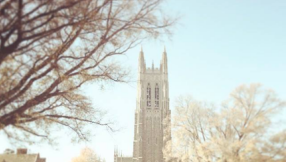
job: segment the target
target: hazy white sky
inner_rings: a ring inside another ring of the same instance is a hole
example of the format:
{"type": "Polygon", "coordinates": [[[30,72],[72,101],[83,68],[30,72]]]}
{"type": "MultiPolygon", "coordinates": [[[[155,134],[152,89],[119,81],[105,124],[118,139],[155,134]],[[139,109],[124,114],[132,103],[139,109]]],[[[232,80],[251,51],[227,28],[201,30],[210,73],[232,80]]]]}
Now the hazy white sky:
{"type": "MultiPolygon", "coordinates": [[[[174,99],[181,95],[190,94],[195,98],[201,100],[206,100],[218,104],[223,100],[227,98],[229,93],[236,87],[241,84],[260,83],[269,88],[273,89],[281,98],[286,100],[286,9],[286,0],[259,0],[261,1],[249,0],[168,0],[164,5],[164,9],[171,15],[176,14],[182,17],[174,32],[172,40],[152,41],[146,42],[142,44],[145,55],[147,66],[151,66],[153,59],[155,67],[159,65],[164,46],[165,44],[168,56],[170,97],[171,102],[170,107],[174,109],[174,99]]],[[[38,153],[47,158],[47,162],[69,162],[71,158],[78,155],[83,147],[87,146],[92,148],[109,162],[113,162],[113,151],[114,145],[117,145],[124,155],[132,155],[134,114],[136,98],[136,80],[138,56],[141,47],[137,47],[119,58],[126,66],[132,69],[132,82],[128,84],[115,84],[107,85],[104,90],[100,90],[100,85],[96,84],[91,84],[84,87],[84,91],[89,95],[95,106],[108,111],[107,117],[115,121],[120,131],[115,133],[108,132],[103,128],[94,128],[95,135],[91,143],[71,144],[67,139],[68,134],[59,134],[60,145],[53,147],[43,144],[35,146],[26,146],[31,152],[38,153]]],[[[0,131],[0,152],[7,148],[17,148],[13,145],[9,144],[0,131]]],[[[280,120],[277,126],[286,124],[286,120],[280,120]]],[[[280,118],[286,114],[284,110],[281,114],[280,118]]]]}

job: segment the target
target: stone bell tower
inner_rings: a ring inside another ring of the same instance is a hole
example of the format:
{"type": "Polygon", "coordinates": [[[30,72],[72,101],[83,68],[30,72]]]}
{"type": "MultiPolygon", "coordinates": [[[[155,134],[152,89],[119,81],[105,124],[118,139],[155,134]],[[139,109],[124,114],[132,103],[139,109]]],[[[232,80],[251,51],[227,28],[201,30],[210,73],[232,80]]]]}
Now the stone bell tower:
{"type": "Polygon", "coordinates": [[[154,68],[154,64],[150,67],[146,68],[143,50],[141,49],[139,57],[138,75],[137,90],[137,98],[135,116],[134,134],[133,153],[133,162],[165,162],[165,154],[169,154],[170,152],[163,151],[166,147],[167,143],[171,142],[170,118],[171,112],[169,108],[169,92],[168,75],[167,54],[165,48],[162,57],[161,63],[159,68],[154,68]]]}

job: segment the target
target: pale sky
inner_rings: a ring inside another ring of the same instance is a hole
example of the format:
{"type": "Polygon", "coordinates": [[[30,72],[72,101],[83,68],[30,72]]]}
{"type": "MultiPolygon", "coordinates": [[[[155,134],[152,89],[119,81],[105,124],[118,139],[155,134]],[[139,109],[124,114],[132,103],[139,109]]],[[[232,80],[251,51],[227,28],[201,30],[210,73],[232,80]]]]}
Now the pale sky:
{"type": "MultiPolygon", "coordinates": [[[[204,100],[218,104],[227,98],[229,93],[236,87],[242,84],[256,83],[260,83],[266,87],[274,90],[280,98],[286,100],[286,9],[286,0],[281,0],[169,0],[165,2],[163,9],[171,15],[181,15],[179,23],[174,30],[174,34],[171,40],[167,39],[152,41],[146,41],[142,44],[147,66],[151,66],[153,59],[155,67],[159,66],[164,46],[165,44],[168,57],[169,79],[171,109],[174,110],[174,101],[177,96],[189,94],[199,100],[204,100]]],[[[99,90],[101,85],[95,84],[90,84],[84,87],[84,91],[91,99],[96,107],[108,111],[107,118],[111,119],[116,122],[116,127],[121,129],[115,133],[111,133],[100,127],[94,129],[95,135],[91,143],[71,144],[67,139],[68,134],[59,134],[59,145],[54,147],[48,145],[42,144],[35,146],[25,146],[33,153],[40,153],[41,156],[47,158],[47,162],[69,162],[71,158],[77,156],[82,148],[86,146],[90,147],[109,162],[113,162],[113,153],[114,145],[117,145],[124,155],[132,155],[134,114],[136,103],[136,85],[138,58],[140,46],[126,52],[126,56],[122,56],[118,59],[131,69],[133,81],[128,84],[110,84],[106,86],[104,90],[99,90]]],[[[7,148],[16,149],[16,146],[10,144],[0,131],[0,152],[2,152],[7,148]]],[[[286,121],[283,117],[286,113],[285,109],[278,117],[277,127],[285,125],[286,121]]]]}

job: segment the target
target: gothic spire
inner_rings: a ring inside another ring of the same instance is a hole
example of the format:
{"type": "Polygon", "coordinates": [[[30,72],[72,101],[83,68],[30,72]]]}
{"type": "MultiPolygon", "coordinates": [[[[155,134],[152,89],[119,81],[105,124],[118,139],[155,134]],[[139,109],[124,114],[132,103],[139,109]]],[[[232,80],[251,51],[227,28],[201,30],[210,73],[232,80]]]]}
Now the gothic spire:
{"type": "Polygon", "coordinates": [[[141,50],[139,56],[139,65],[138,63],[139,67],[138,66],[139,73],[143,73],[145,70],[145,66],[144,53],[141,45],[141,50]]]}
{"type": "Polygon", "coordinates": [[[161,66],[161,71],[164,73],[168,73],[167,59],[167,55],[165,46],[164,45],[164,50],[162,55],[161,66]]]}

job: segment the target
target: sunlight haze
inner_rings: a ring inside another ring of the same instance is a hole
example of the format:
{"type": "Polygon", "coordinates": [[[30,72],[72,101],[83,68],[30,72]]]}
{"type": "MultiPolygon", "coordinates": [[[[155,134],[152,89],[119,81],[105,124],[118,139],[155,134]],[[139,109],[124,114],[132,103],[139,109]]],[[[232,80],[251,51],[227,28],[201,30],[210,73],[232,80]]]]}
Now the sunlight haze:
{"type": "MultiPolygon", "coordinates": [[[[151,67],[153,61],[155,67],[159,67],[165,45],[168,58],[170,109],[174,111],[174,102],[180,95],[189,95],[198,100],[207,101],[217,105],[228,98],[229,94],[238,86],[243,84],[260,83],[266,88],[273,89],[281,99],[286,99],[286,16],[286,0],[271,1],[267,0],[254,1],[246,0],[198,0],[165,0],[162,9],[172,16],[180,16],[179,22],[173,29],[173,34],[170,39],[165,37],[159,40],[146,40],[141,44],[147,67],[151,67]]],[[[138,59],[141,48],[140,45],[126,52],[125,56],[117,56],[113,58],[130,70],[130,83],[112,83],[101,85],[100,81],[82,86],[82,90],[91,100],[94,106],[107,112],[105,119],[114,122],[115,132],[99,126],[91,128],[94,135],[92,142],[72,143],[66,138],[69,134],[55,132],[59,145],[51,146],[47,144],[37,144],[33,146],[25,145],[19,146],[28,148],[30,153],[40,153],[41,157],[45,157],[48,162],[70,162],[72,158],[80,155],[80,150],[87,146],[91,148],[100,156],[108,162],[113,162],[113,155],[114,147],[117,146],[120,154],[132,157],[133,149],[134,127],[134,116],[136,105],[138,59]]],[[[1,154],[6,148],[16,149],[18,146],[9,143],[5,135],[0,131],[0,150],[1,154]]],[[[277,124],[276,131],[286,124],[286,119],[282,119],[286,114],[286,109],[274,119],[277,124]]]]}

